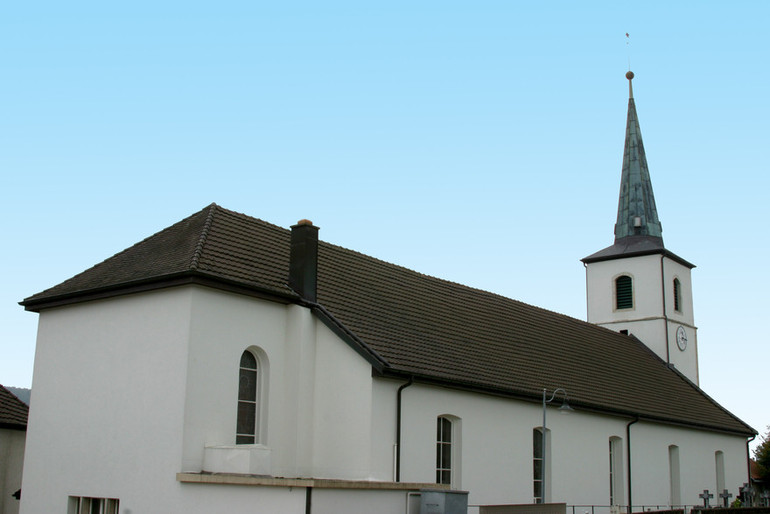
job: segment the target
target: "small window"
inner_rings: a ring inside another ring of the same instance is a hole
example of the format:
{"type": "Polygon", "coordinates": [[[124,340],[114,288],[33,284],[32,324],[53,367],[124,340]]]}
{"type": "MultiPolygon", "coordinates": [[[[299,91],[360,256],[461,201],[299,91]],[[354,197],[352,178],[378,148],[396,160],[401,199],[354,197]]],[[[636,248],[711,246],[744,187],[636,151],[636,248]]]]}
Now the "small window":
{"type": "Polygon", "coordinates": [[[436,483],[441,484],[451,484],[452,474],[452,421],[445,417],[441,416],[437,418],[437,437],[436,460],[436,483]]]}
{"type": "Polygon", "coordinates": [[[622,275],[615,280],[615,285],[616,309],[629,309],[633,308],[633,291],[632,278],[627,275],[622,275]]]}
{"type": "Polygon", "coordinates": [[[682,312],[681,286],[681,282],[676,277],[673,282],[674,300],[674,309],[678,312],[682,312]]]}
{"type": "Polygon", "coordinates": [[[119,500],[112,498],[73,497],[69,497],[68,514],[118,514],[119,510],[119,500]]]}
{"type": "Polygon", "coordinates": [[[253,444],[257,442],[259,421],[258,416],[258,381],[259,377],[258,360],[249,350],[243,352],[240,362],[238,403],[236,437],[236,444],[253,444]]]}

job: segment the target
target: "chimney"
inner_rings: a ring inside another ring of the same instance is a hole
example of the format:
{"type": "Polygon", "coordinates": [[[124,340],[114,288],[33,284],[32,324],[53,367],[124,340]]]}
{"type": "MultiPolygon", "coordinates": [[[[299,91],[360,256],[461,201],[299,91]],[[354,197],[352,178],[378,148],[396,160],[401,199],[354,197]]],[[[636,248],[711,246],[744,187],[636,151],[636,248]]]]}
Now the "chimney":
{"type": "Polygon", "coordinates": [[[318,227],[314,226],[310,220],[302,219],[295,225],[291,226],[291,240],[289,274],[289,286],[304,299],[311,302],[317,302],[317,274],[318,252],[318,227]]]}

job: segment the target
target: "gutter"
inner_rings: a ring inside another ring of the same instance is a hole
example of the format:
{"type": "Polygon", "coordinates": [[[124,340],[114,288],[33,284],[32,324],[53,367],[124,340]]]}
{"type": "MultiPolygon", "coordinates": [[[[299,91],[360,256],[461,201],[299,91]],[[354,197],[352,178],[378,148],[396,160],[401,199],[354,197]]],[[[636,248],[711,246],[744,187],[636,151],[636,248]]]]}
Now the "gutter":
{"type": "MultiPolygon", "coordinates": [[[[519,391],[491,386],[487,386],[459,380],[444,379],[410,371],[401,371],[389,366],[376,375],[382,378],[388,378],[402,380],[407,380],[411,377],[422,384],[436,386],[454,390],[474,392],[499,397],[509,398],[542,404],[542,392],[519,391]]],[[[637,412],[582,402],[571,397],[570,404],[579,408],[583,411],[629,418],[639,417],[640,420],[654,423],[698,429],[706,431],[747,437],[757,432],[734,416],[703,392],[699,390],[702,395],[719,408],[728,414],[739,423],[746,427],[746,430],[732,429],[703,423],[647,414],[641,414],[637,412]]],[[[680,372],[673,370],[683,376],[680,372]]]]}

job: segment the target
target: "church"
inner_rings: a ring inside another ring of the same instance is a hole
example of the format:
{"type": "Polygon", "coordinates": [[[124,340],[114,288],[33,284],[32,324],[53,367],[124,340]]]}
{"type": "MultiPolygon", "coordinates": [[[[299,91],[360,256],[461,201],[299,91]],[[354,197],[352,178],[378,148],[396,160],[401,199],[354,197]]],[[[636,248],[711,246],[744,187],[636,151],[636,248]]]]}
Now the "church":
{"type": "Polygon", "coordinates": [[[748,479],[748,440],[757,433],[700,390],[691,278],[693,265],[664,246],[631,86],[630,71],[628,115],[614,244],[583,259],[587,275],[588,322],[417,272],[321,240],[318,227],[305,219],[288,229],[212,204],[60,284],[22,300],[25,309],[40,313],[20,512],[117,513],[172,512],[426,514],[430,512],[490,512],[493,506],[513,505],[549,508],[548,512],[633,512],[729,502],[748,479]]]}

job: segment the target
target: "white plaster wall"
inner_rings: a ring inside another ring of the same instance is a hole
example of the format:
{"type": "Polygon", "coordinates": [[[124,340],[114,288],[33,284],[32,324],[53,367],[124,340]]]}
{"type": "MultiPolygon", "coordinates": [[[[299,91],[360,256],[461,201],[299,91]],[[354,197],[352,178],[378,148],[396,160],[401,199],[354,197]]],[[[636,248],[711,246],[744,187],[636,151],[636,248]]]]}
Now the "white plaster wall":
{"type": "Polygon", "coordinates": [[[371,420],[371,367],[304,309],[193,286],[189,286],[86,303],[44,311],[40,316],[34,377],[35,403],[31,410],[22,513],[65,512],[68,496],[119,497],[122,513],[165,512],[227,512],[304,513],[304,489],[183,484],[176,481],[176,473],[183,470],[200,471],[204,445],[234,443],[239,361],[244,348],[259,346],[268,355],[267,417],[262,437],[273,450],[276,476],[329,475],[335,478],[365,478],[369,476],[371,420]]]}
{"type": "Polygon", "coordinates": [[[66,512],[68,496],[118,497],[130,512],[173,512],[178,498],[169,493],[178,487],[174,478],[180,467],[188,335],[190,322],[190,289],[178,288],[45,310],[40,315],[33,381],[35,399],[30,408],[21,513],[66,512]]]}
{"type": "MultiPolygon", "coordinates": [[[[179,470],[201,471],[203,445],[234,443],[239,358],[245,348],[258,345],[267,355],[269,367],[264,443],[273,449],[274,475],[387,480],[392,478],[396,390],[403,382],[372,378],[368,363],[303,308],[190,286],[51,309],[41,314],[34,376],[35,400],[30,413],[22,514],[64,511],[68,495],[121,498],[121,512],[216,512],[225,504],[228,512],[304,512],[303,489],[181,484],[174,477],[179,470]]],[[[434,482],[436,417],[449,414],[460,419],[456,488],[470,490],[470,504],[528,503],[532,501],[532,429],[543,423],[540,402],[530,403],[416,384],[403,391],[402,481],[434,482]]],[[[693,494],[716,485],[714,451],[724,451],[726,483],[731,490],[746,481],[745,439],[640,423],[632,426],[634,504],[666,504],[668,500],[668,444],[679,444],[682,475],[682,499],[689,503],[693,494]]],[[[550,408],[551,501],[603,505],[608,502],[608,440],[613,435],[625,439],[626,419],[577,412],[563,417],[550,408]]],[[[383,494],[384,501],[371,503],[387,512],[394,494],[383,494]]],[[[338,493],[352,504],[366,501],[346,492],[338,493]]],[[[317,493],[319,509],[323,504],[326,493],[317,493]]],[[[340,500],[330,493],[329,506],[340,500]]]]}
{"type": "MultiPolygon", "coordinates": [[[[470,491],[470,505],[524,503],[533,502],[532,429],[542,425],[542,409],[539,402],[530,403],[413,384],[403,392],[402,481],[425,482],[435,480],[436,417],[443,414],[452,414],[462,419],[461,452],[461,478],[453,487],[470,491]]],[[[704,488],[716,488],[715,451],[724,451],[726,484],[733,494],[737,494],[737,486],[746,481],[746,458],[744,438],[641,422],[631,425],[633,497],[634,505],[667,505],[669,501],[668,448],[670,444],[679,444],[682,475],[682,500],[690,504],[697,503],[697,496],[704,488]]],[[[549,408],[547,426],[550,432],[551,477],[548,485],[550,501],[579,505],[609,505],[609,439],[614,436],[622,439],[623,476],[628,462],[626,426],[630,419],[599,415],[578,411],[560,416],[555,408],[549,408]]],[[[624,477],[623,498],[627,502],[629,497],[624,477]]]]}
{"type": "Polygon", "coordinates": [[[247,348],[260,347],[267,355],[267,362],[261,362],[261,371],[268,376],[260,385],[265,389],[263,397],[267,404],[260,407],[267,414],[260,425],[260,442],[276,450],[274,465],[281,469],[288,465],[279,458],[285,454],[282,434],[290,438],[276,422],[287,417],[286,411],[290,408],[282,382],[286,379],[280,371],[286,369],[286,305],[200,287],[190,289],[191,299],[191,320],[184,414],[184,458],[179,471],[202,471],[203,450],[205,445],[234,445],[235,441],[240,357],[247,348]]]}
{"type": "Polygon", "coordinates": [[[208,445],[233,445],[235,438],[239,359],[244,350],[256,346],[266,353],[270,375],[261,384],[266,390],[267,405],[263,406],[264,421],[259,441],[272,449],[273,476],[360,479],[370,478],[371,395],[371,366],[310,313],[309,309],[295,305],[285,305],[204,288],[193,288],[192,325],[188,366],[183,470],[202,471],[203,446],[208,445]]]}
{"type": "Polygon", "coordinates": [[[684,504],[691,505],[703,504],[698,495],[708,488],[717,500],[715,451],[724,451],[725,473],[725,485],[733,495],[733,500],[738,494],[738,488],[747,481],[746,438],[732,437],[711,432],[695,431],[680,428],[643,423],[631,426],[632,448],[632,460],[634,479],[633,502],[637,505],[667,505],[670,494],[670,481],[668,457],[668,445],[678,445],[681,474],[681,499],[684,504]]]}
{"type": "MultiPolygon", "coordinates": [[[[395,481],[395,476],[396,424],[397,392],[399,387],[407,383],[407,381],[399,381],[379,379],[373,379],[371,388],[372,398],[371,450],[372,478],[381,481],[395,481]]],[[[403,390],[403,396],[409,393],[409,387],[403,390]]]]}
{"type": "MultiPolygon", "coordinates": [[[[406,505],[407,499],[407,491],[378,491],[319,489],[314,489],[312,493],[312,514],[340,514],[355,513],[378,514],[404,514],[408,511],[406,505]]],[[[419,514],[419,496],[412,503],[416,501],[417,509],[411,511],[411,514],[419,514]]]]}
{"type": "Polygon", "coordinates": [[[670,350],[670,362],[675,365],[677,369],[686,375],[689,379],[698,384],[699,380],[697,333],[697,328],[694,321],[694,314],[692,282],[690,269],[666,257],[664,261],[664,272],[666,288],[666,310],[668,317],[668,342],[670,350]],[[681,299],[682,307],[681,312],[675,310],[673,284],[675,278],[679,279],[681,286],[681,299]],[[687,333],[688,343],[685,350],[681,351],[677,345],[677,329],[680,325],[684,327],[687,333]]]}
{"type": "Polygon", "coordinates": [[[659,254],[642,256],[591,263],[587,265],[588,321],[592,323],[601,324],[651,317],[662,317],[661,275],[660,260],[659,254]],[[628,274],[633,278],[634,296],[634,309],[614,310],[614,281],[620,274],[628,274]]]}
{"type": "Polygon", "coordinates": [[[314,395],[314,411],[315,417],[312,427],[314,446],[314,476],[320,478],[373,479],[371,462],[372,388],[372,366],[320,322],[316,321],[317,338],[314,395]]]}
{"type": "Polygon", "coordinates": [[[19,512],[19,501],[11,495],[21,488],[26,432],[22,430],[0,429],[0,514],[15,514],[19,512]]]}

